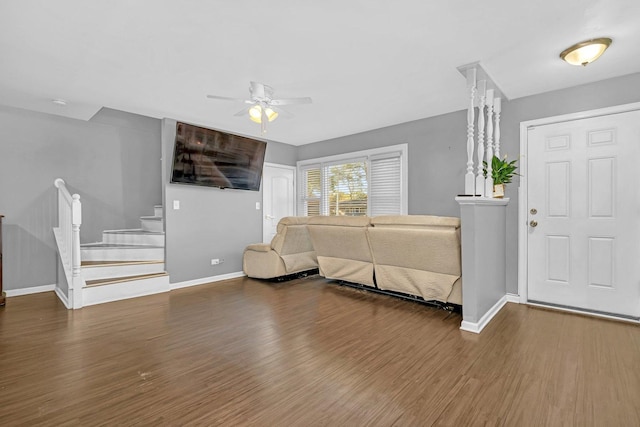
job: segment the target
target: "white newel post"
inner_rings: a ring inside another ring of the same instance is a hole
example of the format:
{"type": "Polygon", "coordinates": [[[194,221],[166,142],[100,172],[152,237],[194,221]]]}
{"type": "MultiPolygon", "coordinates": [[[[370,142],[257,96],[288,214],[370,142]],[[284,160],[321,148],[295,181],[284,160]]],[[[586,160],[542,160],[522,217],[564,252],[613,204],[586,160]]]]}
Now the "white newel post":
{"type": "Polygon", "coordinates": [[[486,98],[487,112],[487,149],[486,153],[487,175],[485,181],[485,187],[484,196],[489,198],[493,198],[492,158],[493,160],[493,113],[494,93],[494,89],[488,89],[486,98]]]}
{"type": "Polygon", "coordinates": [[[83,282],[80,276],[81,268],[80,232],[80,228],[82,220],[80,197],[77,193],[72,196],[72,269],[73,291],[72,305],[74,309],[82,307],[82,292],[83,282]]]}
{"type": "Polygon", "coordinates": [[[478,142],[477,157],[478,161],[476,178],[475,195],[484,196],[485,184],[485,180],[483,174],[484,146],[484,128],[485,126],[484,111],[486,92],[486,81],[483,80],[478,83],[479,102],[478,107],[479,110],[478,115],[478,142]]]}
{"type": "Polygon", "coordinates": [[[475,108],[474,104],[476,92],[476,68],[467,70],[467,87],[469,91],[469,95],[470,101],[467,114],[467,165],[465,179],[465,195],[476,195],[475,186],[474,163],[473,157],[474,153],[474,134],[475,108]]]}
{"type": "Polygon", "coordinates": [[[495,128],[494,132],[495,136],[494,144],[495,148],[495,152],[494,155],[500,159],[500,126],[501,104],[501,98],[497,97],[499,98],[495,98],[494,102],[495,124],[495,128]]]}

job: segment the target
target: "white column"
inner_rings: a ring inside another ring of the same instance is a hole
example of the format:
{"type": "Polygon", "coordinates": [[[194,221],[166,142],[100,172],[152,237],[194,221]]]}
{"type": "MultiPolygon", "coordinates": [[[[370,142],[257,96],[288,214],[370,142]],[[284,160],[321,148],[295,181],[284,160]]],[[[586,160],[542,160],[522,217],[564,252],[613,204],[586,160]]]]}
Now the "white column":
{"type": "Polygon", "coordinates": [[[77,194],[72,195],[72,219],[72,240],[71,244],[72,248],[72,284],[70,284],[72,288],[69,293],[71,298],[71,304],[74,309],[82,308],[82,293],[83,281],[80,275],[81,269],[80,229],[82,221],[80,196],[77,194]]]}
{"type": "Polygon", "coordinates": [[[485,180],[485,187],[484,196],[492,199],[493,195],[492,161],[494,153],[493,152],[493,113],[494,93],[494,89],[488,89],[486,98],[487,110],[487,149],[486,154],[487,172],[487,176],[485,180]]]}
{"type": "Polygon", "coordinates": [[[476,68],[467,69],[467,88],[469,92],[470,103],[469,104],[467,116],[467,165],[465,179],[465,195],[476,195],[475,186],[474,163],[473,159],[474,151],[474,132],[475,110],[474,103],[476,92],[476,68]]]}
{"type": "Polygon", "coordinates": [[[477,167],[475,193],[477,195],[484,196],[485,184],[485,180],[483,174],[484,146],[484,128],[485,126],[484,111],[486,92],[486,81],[484,80],[478,82],[478,91],[479,99],[478,110],[479,108],[478,117],[478,139],[477,143],[478,147],[477,154],[478,163],[477,167]]]}
{"type": "Polygon", "coordinates": [[[495,148],[495,156],[499,158],[501,157],[500,152],[500,126],[501,104],[501,98],[497,97],[499,98],[495,98],[494,102],[495,124],[495,128],[494,132],[495,136],[494,144],[495,148]]]}

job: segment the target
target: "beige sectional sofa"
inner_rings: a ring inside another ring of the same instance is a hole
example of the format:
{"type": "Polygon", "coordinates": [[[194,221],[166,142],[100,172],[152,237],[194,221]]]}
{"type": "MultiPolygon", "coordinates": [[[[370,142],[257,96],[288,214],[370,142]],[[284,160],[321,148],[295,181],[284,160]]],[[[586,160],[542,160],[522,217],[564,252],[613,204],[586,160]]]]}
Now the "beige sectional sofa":
{"type": "Polygon", "coordinates": [[[278,233],[270,245],[266,244],[251,245],[245,250],[243,266],[248,277],[267,278],[287,275],[316,266],[323,277],[359,284],[377,290],[420,297],[427,301],[435,301],[462,305],[460,218],[422,215],[397,215],[373,217],[285,217],[278,226],[278,233]]]}

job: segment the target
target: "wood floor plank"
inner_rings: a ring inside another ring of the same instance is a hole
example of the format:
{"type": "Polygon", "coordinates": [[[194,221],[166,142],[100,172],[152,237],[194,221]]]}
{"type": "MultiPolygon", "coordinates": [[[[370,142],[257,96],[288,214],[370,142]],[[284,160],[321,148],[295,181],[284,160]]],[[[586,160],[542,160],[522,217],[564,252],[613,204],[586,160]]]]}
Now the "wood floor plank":
{"type": "Polygon", "coordinates": [[[480,335],[459,331],[460,317],[419,304],[348,288],[314,276],[283,283],[271,283],[243,278],[69,311],[50,293],[13,297],[0,314],[0,412],[2,425],[282,425],[286,426],[357,425],[392,426],[467,425],[640,426],[640,326],[508,303],[480,335]]]}

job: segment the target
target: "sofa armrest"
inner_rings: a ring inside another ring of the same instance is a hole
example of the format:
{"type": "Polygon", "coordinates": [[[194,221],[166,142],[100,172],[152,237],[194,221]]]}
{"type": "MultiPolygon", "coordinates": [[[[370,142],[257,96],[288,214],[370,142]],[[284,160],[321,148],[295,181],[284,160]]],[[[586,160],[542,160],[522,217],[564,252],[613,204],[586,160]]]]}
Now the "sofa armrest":
{"type": "Polygon", "coordinates": [[[267,243],[254,243],[256,244],[251,244],[246,247],[247,252],[248,251],[265,252],[269,252],[271,249],[271,245],[267,243]]]}

